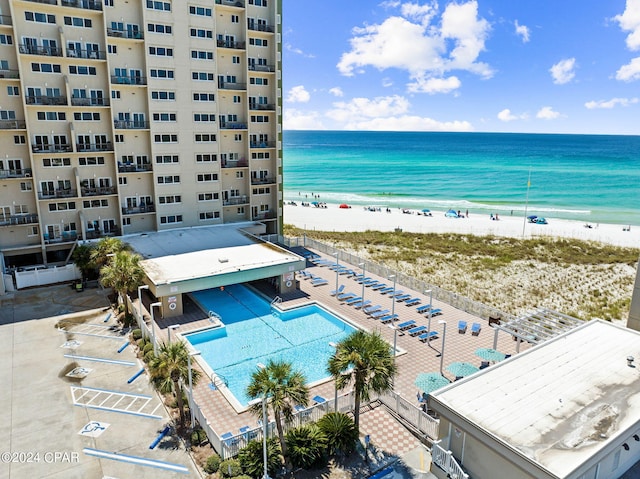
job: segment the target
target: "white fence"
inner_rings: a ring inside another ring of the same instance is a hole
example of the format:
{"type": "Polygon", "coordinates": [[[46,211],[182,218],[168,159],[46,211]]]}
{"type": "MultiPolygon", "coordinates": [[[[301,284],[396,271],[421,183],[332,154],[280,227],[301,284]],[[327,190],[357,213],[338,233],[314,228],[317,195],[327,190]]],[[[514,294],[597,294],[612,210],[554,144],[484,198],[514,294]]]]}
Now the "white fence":
{"type": "MultiPolygon", "coordinates": [[[[153,341],[154,339],[151,331],[144,318],[144,312],[141,316],[139,308],[134,305],[130,297],[126,294],[125,299],[127,303],[128,310],[133,314],[136,320],[138,327],[141,331],[144,338],[149,338],[153,341]]],[[[138,301],[141,301],[140,297],[138,301]]]]}
{"type": "Polygon", "coordinates": [[[428,437],[431,441],[435,441],[438,437],[439,425],[439,420],[430,416],[412,403],[393,391],[390,391],[378,397],[383,404],[399,416],[416,430],[428,437]]]}
{"type": "Polygon", "coordinates": [[[18,271],[15,272],[16,287],[19,289],[35,286],[40,286],[71,281],[81,278],[80,270],[73,264],[68,264],[64,266],[53,266],[49,267],[43,266],[39,266],[33,269],[18,271]]]}
{"type": "Polygon", "coordinates": [[[457,462],[450,451],[444,449],[439,445],[440,441],[433,444],[431,452],[433,464],[435,464],[447,473],[449,478],[462,479],[468,479],[469,475],[465,473],[461,466],[457,462]]]}

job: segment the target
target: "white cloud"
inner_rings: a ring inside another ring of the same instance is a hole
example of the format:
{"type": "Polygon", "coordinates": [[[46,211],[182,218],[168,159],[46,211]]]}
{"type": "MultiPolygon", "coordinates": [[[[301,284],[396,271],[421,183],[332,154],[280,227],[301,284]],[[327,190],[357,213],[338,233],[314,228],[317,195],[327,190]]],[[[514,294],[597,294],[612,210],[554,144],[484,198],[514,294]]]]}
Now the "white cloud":
{"type": "Polygon", "coordinates": [[[306,58],[315,58],[315,55],[306,53],[302,50],[298,48],[294,47],[290,44],[285,42],[284,47],[287,51],[289,51],[298,55],[300,55],[306,58]]]}
{"type": "Polygon", "coordinates": [[[525,113],[518,115],[513,114],[510,109],[506,108],[499,112],[497,116],[499,120],[503,121],[504,122],[509,122],[519,120],[523,120],[528,119],[528,115],[525,113]]]}
{"type": "Polygon", "coordinates": [[[415,82],[408,84],[408,91],[413,93],[418,92],[433,94],[438,93],[446,93],[458,89],[461,84],[460,80],[454,76],[446,78],[415,78],[415,82]]]}
{"type": "Polygon", "coordinates": [[[528,27],[524,25],[520,25],[517,19],[514,23],[515,25],[515,33],[521,37],[523,42],[524,43],[525,43],[529,42],[530,38],[530,31],[528,27]]]}
{"type": "Polygon", "coordinates": [[[386,77],[382,79],[382,86],[386,88],[393,86],[394,83],[392,78],[386,77]]]}
{"type": "Polygon", "coordinates": [[[628,48],[633,51],[640,50],[640,0],[627,0],[625,11],[620,15],[615,16],[614,18],[619,24],[621,29],[626,32],[630,32],[626,39],[626,43],[628,48]]]}
{"type": "Polygon", "coordinates": [[[632,104],[637,104],[640,100],[637,98],[613,98],[609,100],[590,101],[585,103],[585,107],[588,109],[611,109],[618,105],[624,107],[628,106],[632,104]]]}
{"type": "Polygon", "coordinates": [[[397,95],[392,96],[377,97],[373,100],[361,97],[352,99],[350,102],[338,102],[334,103],[333,108],[327,112],[327,116],[337,121],[344,122],[348,122],[355,118],[370,118],[387,117],[406,113],[410,106],[407,99],[397,95]]]}
{"type": "Polygon", "coordinates": [[[349,130],[388,131],[446,131],[465,132],[474,130],[472,124],[467,121],[457,121],[442,122],[426,117],[412,116],[404,115],[406,116],[383,118],[379,118],[357,122],[353,122],[346,124],[344,129],[349,130]]]}
{"type": "Polygon", "coordinates": [[[340,87],[334,87],[330,89],[329,88],[329,93],[337,97],[342,97],[345,95],[340,87]]]}
{"type": "Polygon", "coordinates": [[[291,108],[285,108],[283,116],[283,128],[286,130],[322,130],[326,129],[322,122],[320,116],[317,112],[311,111],[312,112],[301,111],[291,108]]]}
{"type": "Polygon", "coordinates": [[[402,4],[400,16],[391,16],[379,24],[355,28],[350,43],[350,51],[343,53],[337,67],[344,76],[352,76],[363,71],[368,66],[381,70],[394,68],[406,71],[413,83],[409,83],[414,91],[430,91],[417,87],[432,78],[441,79],[445,73],[455,70],[472,72],[486,78],[491,77],[493,72],[487,64],[478,61],[479,54],[485,49],[485,41],[490,30],[490,24],[485,20],[478,17],[478,5],[476,0],[472,0],[463,4],[449,3],[440,17],[440,26],[436,21],[437,4],[434,0],[428,5],[421,6],[413,3],[402,4]]]}
{"type": "Polygon", "coordinates": [[[574,70],[576,66],[576,58],[570,58],[568,59],[564,59],[557,63],[552,66],[549,71],[550,71],[555,84],[564,84],[570,82],[575,76],[574,70]]]}
{"type": "Polygon", "coordinates": [[[310,94],[306,90],[304,86],[300,85],[290,88],[289,92],[285,101],[292,103],[307,103],[310,99],[310,94]]]}
{"type": "Polygon", "coordinates": [[[559,112],[554,111],[552,107],[548,106],[544,106],[546,107],[542,107],[537,113],[535,117],[539,119],[550,120],[559,118],[561,116],[559,112]]]}
{"type": "Polygon", "coordinates": [[[637,58],[632,59],[630,63],[622,66],[616,73],[616,79],[627,82],[635,81],[640,79],[640,57],[635,57],[637,58]]]}

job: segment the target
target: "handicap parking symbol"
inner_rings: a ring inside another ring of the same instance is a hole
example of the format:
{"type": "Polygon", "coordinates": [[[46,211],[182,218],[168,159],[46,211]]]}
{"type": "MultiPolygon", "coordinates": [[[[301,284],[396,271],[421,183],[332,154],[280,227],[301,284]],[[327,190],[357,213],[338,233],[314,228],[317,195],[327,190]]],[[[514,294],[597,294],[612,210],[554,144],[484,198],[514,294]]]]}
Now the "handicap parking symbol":
{"type": "Polygon", "coordinates": [[[100,436],[110,425],[109,423],[95,421],[91,421],[86,424],[78,434],[83,436],[96,437],[100,436]]]}

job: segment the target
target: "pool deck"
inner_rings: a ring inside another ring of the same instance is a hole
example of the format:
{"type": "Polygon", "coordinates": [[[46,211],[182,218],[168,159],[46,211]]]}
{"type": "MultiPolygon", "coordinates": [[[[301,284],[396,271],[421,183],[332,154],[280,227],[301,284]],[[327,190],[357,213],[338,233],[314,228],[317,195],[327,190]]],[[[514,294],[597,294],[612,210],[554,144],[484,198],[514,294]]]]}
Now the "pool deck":
{"type": "MultiPolygon", "coordinates": [[[[434,299],[433,307],[442,309],[442,314],[431,318],[431,330],[437,331],[438,337],[430,343],[424,343],[417,338],[399,332],[397,336],[397,348],[403,352],[397,356],[398,374],[395,380],[395,391],[418,406],[416,395],[418,389],[413,383],[419,373],[440,372],[443,331],[444,325],[438,321],[447,321],[444,349],[443,374],[452,381],[456,378],[446,370],[447,365],[461,360],[480,367],[481,360],[473,352],[478,348],[493,348],[494,329],[484,320],[434,299]],[[458,320],[467,320],[468,327],[466,333],[462,334],[458,331],[458,320]],[[482,324],[480,334],[472,335],[470,329],[473,322],[482,324]]],[[[330,292],[335,288],[336,273],[328,268],[308,264],[307,271],[327,280],[328,284],[314,287],[309,280],[298,274],[300,290],[283,296],[281,307],[285,309],[313,301],[318,302],[360,328],[369,331],[378,331],[392,345],[394,340],[394,330],[368,316],[362,311],[337,300],[330,292]]],[[[415,448],[420,443],[411,433],[399,424],[382,408],[376,408],[361,415],[361,434],[369,434],[377,447],[389,454],[399,457],[415,448]]],[[[219,391],[210,389],[208,378],[204,376],[194,389],[194,396],[214,430],[220,435],[230,431],[235,435],[242,426],[256,427],[257,418],[248,412],[238,414],[219,391]]],[[[166,341],[169,324],[180,324],[179,332],[183,333],[209,325],[208,320],[194,312],[183,317],[157,321],[159,338],[166,341]]],[[[416,311],[418,305],[407,306],[402,302],[395,302],[395,312],[400,318],[394,325],[413,319],[417,325],[428,325],[428,317],[416,311]]],[[[371,300],[371,305],[381,305],[385,309],[392,309],[392,298],[365,287],[365,299],[371,300]]],[[[498,337],[497,350],[510,355],[516,354],[516,342],[502,332],[498,337]]],[[[333,382],[329,381],[312,388],[310,397],[319,395],[332,400],[335,394],[333,382]]],[[[339,285],[345,285],[345,290],[360,294],[363,286],[350,277],[338,275],[339,285]]],[[[420,305],[429,304],[429,297],[398,285],[397,290],[403,290],[412,297],[422,298],[420,305]]],[[[368,274],[372,278],[385,282],[384,278],[368,274]]],[[[519,349],[523,350],[529,345],[521,344],[519,349]]]]}

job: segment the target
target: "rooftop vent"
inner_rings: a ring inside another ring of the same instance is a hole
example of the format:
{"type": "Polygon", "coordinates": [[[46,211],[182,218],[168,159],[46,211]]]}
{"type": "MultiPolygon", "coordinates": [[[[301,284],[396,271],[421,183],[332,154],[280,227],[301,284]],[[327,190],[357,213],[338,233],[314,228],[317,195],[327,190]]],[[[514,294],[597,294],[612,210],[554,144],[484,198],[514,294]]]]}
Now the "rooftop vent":
{"type": "Polygon", "coordinates": [[[227,258],[218,258],[218,261],[221,263],[226,263],[230,260],[227,258]]]}

